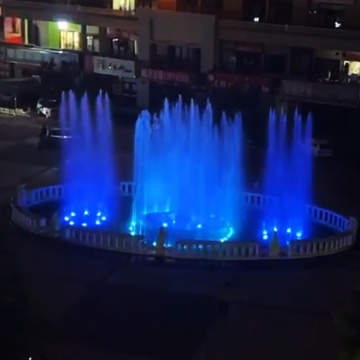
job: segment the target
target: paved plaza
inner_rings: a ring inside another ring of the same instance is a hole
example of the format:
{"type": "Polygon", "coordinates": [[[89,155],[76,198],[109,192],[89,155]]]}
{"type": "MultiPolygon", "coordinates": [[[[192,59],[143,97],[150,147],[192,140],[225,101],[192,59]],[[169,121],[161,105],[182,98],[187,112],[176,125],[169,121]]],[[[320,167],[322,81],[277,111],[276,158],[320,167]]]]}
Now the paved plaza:
{"type": "MultiPolygon", "coordinates": [[[[9,213],[7,202],[16,186],[23,181],[33,185],[59,180],[60,153],[54,152],[38,153],[36,147],[41,122],[26,123],[13,120],[0,120],[0,168],[1,212],[0,231],[1,294],[11,294],[10,298],[0,297],[0,314],[7,314],[6,335],[0,349],[0,359],[7,359],[1,354],[7,350],[18,351],[27,349],[44,353],[50,360],[147,359],[186,360],[261,359],[268,357],[287,360],[319,359],[336,360],[337,342],[333,314],[349,296],[358,278],[358,255],[356,251],[338,256],[309,261],[287,262],[244,263],[237,270],[202,268],[187,265],[173,265],[161,267],[150,264],[140,264],[118,254],[67,245],[50,239],[36,238],[9,225],[9,213]],[[231,283],[231,305],[227,317],[219,313],[219,299],[226,281],[231,283]]],[[[352,166],[340,161],[317,159],[315,166],[315,176],[320,200],[358,216],[359,197],[355,184],[360,179],[352,166]],[[334,174],[341,171],[353,174],[351,184],[344,187],[344,180],[336,180],[334,174]],[[323,187],[324,179],[332,179],[323,187]]],[[[119,168],[122,178],[131,179],[132,130],[118,127],[115,131],[119,168]]]]}

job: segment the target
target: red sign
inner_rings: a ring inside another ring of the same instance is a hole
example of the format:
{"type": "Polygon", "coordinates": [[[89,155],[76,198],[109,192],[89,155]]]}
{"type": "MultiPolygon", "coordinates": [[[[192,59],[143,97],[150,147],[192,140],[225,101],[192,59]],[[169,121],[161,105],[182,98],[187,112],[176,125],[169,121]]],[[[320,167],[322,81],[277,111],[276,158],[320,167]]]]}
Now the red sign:
{"type": "Polygon", "coordinates": [[[212,73],[208,75],[208,80],[212,86],[219,88],[240,87],[248,86],[261,88],[264,91],[268,91],[272,85],[272,79],[270,78],[255,76],[249,76],[236,74],[220,73],[212,73]]]}
{"type": "Polygon", "coordinates": [[[4,20],[4,37],[6,42],[10,43],[19,44],[23,43],[22,33],[21,28],[21,20],[20,18],[12,17],[5,17],[4,20]]]}
{"type": "Polygon", "coordinates": [[[153,81],[162,81],[179,83],[188,84],[191,82],[190,75],[186,73],[180,72],[167,71],[151,69],[142,69],[141,73],[141,77],[153,81]]]}

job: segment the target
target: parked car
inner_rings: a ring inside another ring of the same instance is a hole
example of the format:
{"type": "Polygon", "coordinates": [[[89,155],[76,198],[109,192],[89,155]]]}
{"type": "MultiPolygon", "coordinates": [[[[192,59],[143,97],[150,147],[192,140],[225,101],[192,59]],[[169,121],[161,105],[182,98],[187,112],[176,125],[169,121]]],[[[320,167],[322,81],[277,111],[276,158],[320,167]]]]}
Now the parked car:
{"type": "Polygon", "coordinates": [[[46,99],[40,98],[42,99],[39,99],[36,106],[36,110],[39,115],[43,115],[47,118],[53,117],[57,115],[59,107],[59,101],[54,99],[46,99]]]}
{"type": "Polygon", "coordinates": [[[39,142],[39,151],[46,149],[56,148],[60,147],[66,142],[71,140],[72,136],[69,130],[65,130],[60,128],[50,128],[44,127],[41,132],[39,142]]]}
{"type": "Polygon", "coordinates": [[[323,139],[312,139],[311,148],[312,153],[314,156],[321,157],[331,157],[334,155],[334,151],[332,146],[331,145],[327,140],[323,139]]]}

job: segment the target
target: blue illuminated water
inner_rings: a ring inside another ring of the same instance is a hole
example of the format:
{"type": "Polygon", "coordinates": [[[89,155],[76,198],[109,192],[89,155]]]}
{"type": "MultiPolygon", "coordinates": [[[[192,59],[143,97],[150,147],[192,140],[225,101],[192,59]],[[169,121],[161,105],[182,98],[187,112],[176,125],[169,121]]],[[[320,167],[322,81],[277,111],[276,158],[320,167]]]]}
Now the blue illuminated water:
{"type": "MultiPolygon", "coordinates": [[[[309,115],[305,120],[296,112],[293,117],[271,111],[268,120],[268,141],[263,178],[264,194],[277,198],[271,205],[250,207],[244,203],[244,180],[247,170],[243,157],[242,119],[239,113],[231,120],[223,114],[221,120],[216,123],[210,103],[202,110],[192,102],[186,106],[181,99],[173,105],[166,101],[160,114],[155,116],[146,111],[140,114],[135,126],[133,171],[134,191],[132,197],[120,197],[115,170],[112,127],[109,100],[106,95],[101,94],[91,102],[86,95],[79,99],[72,93],[63,94],[60,111],[60,122],[64,134],[69,132],[73,138],[63,142],[63,182],[66,188],[60,204],[56,202],[34,209],[43,215],[56,213],[61,216],[63,225],[101,228],[111,231],[141,235],[151,244],[157,239],[160,227],[165,228],[167,246],[175,245],[176,240],[189,239],[216,241],[262,241],[265,247],[269,245],[275,231],[281,244],[285,245],[289,240],[302,239],[329,231],[313,224],[307,216],[307,205],[312,204],[312,119],[309,115]]],[[[249,153],[251,161],[256,157],[249,153]]]]}
{"type": "Polygon", "coordinates": [[[171,105],[166,100],[159,116],[151,116],[149,112],[143,111],[137,120],[135,132],[134,176],[135,192],[133,199],[132,221],[129,228],[132,234],[144,234],[150,238],[154,238],[160,226],[165,227],[169,237],[175,239],[228,240],[240,232],[242,223],[244,210],[240,202],[240,196],[243,191],[242,126],[241,115],[237,114],[234,119],[229,119],[223,114],[220,124],[215,125],[212,108],[209,102],[203,112],[193,102],[186,107],[180,98],[176,104],[171,105]]]}
{"type": "Polygon", "coordinates": [[[312,132],[312,117],[310,115],[304,120],[296,110],[292,119],[289,119],[286,114],[282,113],[277,115],[275,111],[271,111],[269,116],[268,131],[268,145],[266,161],[266,169],[264,177],[265,189],[265,193],[272,195],[278,199],[272,206],[268,207],[264,219],[262,231],[263,240],[266,240],[271,237],[274,230],[278,232],[280,240],[299,239],[310,236],[309,220],[306,213],[307,205],[311,204],[312,196],[312,154],[311,150],[312,132]]]}
{"type": "Polygon", "coordinates": [[[62,217],[64,222],[71,225],[87,227],[100,226],[112,219],[117,210],[116,179],[114,168],[112,128],[109,99],[105,94],[99,94],[95,101],[89,101],[86,93],[79,101],[73,93],[63,94],[60,109],[60,122],[63,133],[70,134],[72,138],[62,142],[63,158],[63,182],[68,190],[64,193],[62,207],[62,217]]]}

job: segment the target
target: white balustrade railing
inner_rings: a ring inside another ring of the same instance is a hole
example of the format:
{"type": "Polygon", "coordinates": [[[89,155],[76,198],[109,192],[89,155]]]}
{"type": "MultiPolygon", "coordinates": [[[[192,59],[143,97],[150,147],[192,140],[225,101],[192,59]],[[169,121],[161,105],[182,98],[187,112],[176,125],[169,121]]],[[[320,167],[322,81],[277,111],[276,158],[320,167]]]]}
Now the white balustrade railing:
{"type": "MultiPolygon", "coordinates": [[[[307,213],[309,220],[328,227],[337,233],[325,238],[297,240],[290,241],[285,252],[281,251],[278,257],[295,258],[318,256],[339,252],[349,247],[355,242],[358,224],[356,219],[346,217],[329,210],[314,206],[307,206],[307,213]]],[[[269,250],[264,250],[258,242],[216,242],[196,240],[177,240],[174,248],[166,250],[166,254],[172,257],[187,259],[239,260],[269,258],[269,250]]],[[[66,186],[59,185],[28,189],[23,186],[19,187],[12,206],[12,221],[26,230],[38,234],[46,234],[55,235],[54,231],[45,218],[30,211],[29,207],[43,203],[61,200],[67,190],[66,186]]],[[[104,230],[66,227],[61,230],[60,237],[67,241],[93,247],[122,252],[141,254],[153,254],[145,245],[143,237],[108,232],[104,230]]],[[[256,208],[270,206],[277,201],[275,197],[254,193],[244,193],[244,202],[247,206],[256,208]]],[[[134,194],[134,182],[121,182],[119,186],[119,194],[126,197],[134,194]]]]}
{"type": "Polygon", "coordinates": [[[180,240],[176,242],[175,247],[177,256],[187,258],[197,258],[210,259],[223,260],[246,259],[251,259],[258,258],[259,252],[259,244],[255,242],[222,242],[189,240],[180,240]]]}
{"type": "Polygon", "coordinates": [[[146,247],[144,245],[144,238],[141,236],[131,236],[127,234],[122,234],[114,233],[103,231],[97,229],[93,230],[78,228],[67,227],[62,230],[62,236],[65,240],[84,245],[97,248],[102,248],[114,251],[126,252],[131,253],[143,253],[147,251],[146,247]]]}
{"type": "Polygon", "coordinates": [[[47,226],[46,219],[23,208],[20,208],[15,205],[12,205],[12,213],[11,218],[13,222],[22,228],[33,233],[40,234],[46,232],[47,226]]]}

